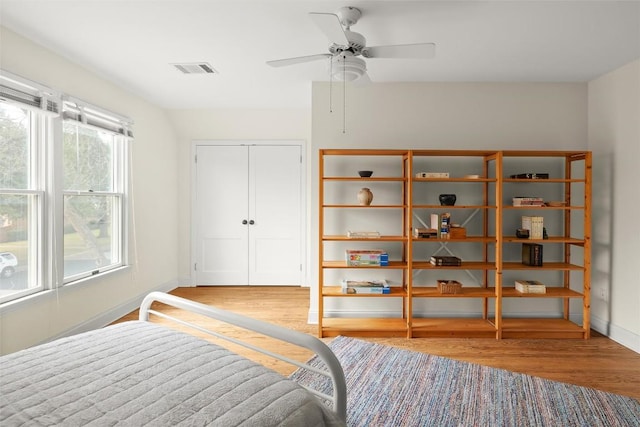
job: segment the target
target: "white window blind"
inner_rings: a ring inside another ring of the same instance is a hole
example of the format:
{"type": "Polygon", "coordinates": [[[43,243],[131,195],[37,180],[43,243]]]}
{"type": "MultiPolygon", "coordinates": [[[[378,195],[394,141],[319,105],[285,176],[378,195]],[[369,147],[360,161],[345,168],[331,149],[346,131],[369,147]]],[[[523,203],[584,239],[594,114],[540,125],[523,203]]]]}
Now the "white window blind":
{"type": "Polygon", "coordinates": [[[104,130],[133,139],[133,133],[131,129],[133,123],[131,119],[86,103],[78,99],[65,95],[63,98],[63,118],[66,120],[71,120],[103,130],[104,130]]]}
{"type": "Polygon", "coordinates": [[[7,102],[18,104],[23,107],[45,111],[53,113],[60,113],[60,95],[52,89],[3,70],[0,70],[0,99],[7,102]]]}

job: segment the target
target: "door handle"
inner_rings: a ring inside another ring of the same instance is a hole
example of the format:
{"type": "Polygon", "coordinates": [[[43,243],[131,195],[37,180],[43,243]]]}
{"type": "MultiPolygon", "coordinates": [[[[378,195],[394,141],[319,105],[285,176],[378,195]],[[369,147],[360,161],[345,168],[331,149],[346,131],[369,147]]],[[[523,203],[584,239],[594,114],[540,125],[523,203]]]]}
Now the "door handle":
{"type": "Polygon", "coordinates": [[[254,220],[250,220],[249,223],[250,225],[254,225],[255,223],[255,221],[254,220]]]}
{"type": "Polygon", "coordinates": [[[246,219],[242,221],[243,226],[244,225],[248,224],[248,222],[246,219]]]}

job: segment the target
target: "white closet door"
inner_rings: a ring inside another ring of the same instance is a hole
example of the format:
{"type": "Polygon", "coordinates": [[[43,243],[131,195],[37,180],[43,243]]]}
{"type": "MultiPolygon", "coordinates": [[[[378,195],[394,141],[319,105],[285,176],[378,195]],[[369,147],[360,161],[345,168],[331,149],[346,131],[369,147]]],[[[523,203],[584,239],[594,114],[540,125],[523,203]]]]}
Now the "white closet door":
{"type": "Polygon", "coordinates": [[[249,226],[249,283],[253,285],[302,285],[301,230],[301,148],[297,146],[251,146],[249,152],[249,219],[255,223],[249,226]]]}
{"type": "Polygon", "coordinates": [[[195,240],[196,260],[195,285],[301,285],[303,278],[302,267],[303,255],[302,240],[301,147],[293,145],[281,146],[233,146],[200,145],[196,147],[197,160],[196,167],[195,240]]]}
{"type": "Polygon", "coordinates": [[[197,230],[196,241],[196,285],[216,284],[235,285],[248,285],[248,240],[249,226],[243,222],[248,220],[248,146],[197,146],[196,179],[196,225],[197,230]]]}

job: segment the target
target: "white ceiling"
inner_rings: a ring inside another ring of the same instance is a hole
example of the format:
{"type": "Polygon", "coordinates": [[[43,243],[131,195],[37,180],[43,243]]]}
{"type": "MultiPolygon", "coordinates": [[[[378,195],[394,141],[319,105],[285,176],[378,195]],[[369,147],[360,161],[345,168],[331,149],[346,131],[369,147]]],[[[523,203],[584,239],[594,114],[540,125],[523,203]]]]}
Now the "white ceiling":
{"type": "Polygon", "coordinates": [[[277,68],[268,67],[264,61],[327,52],[328,41],[309,17],[308,12],[336,13],[341,6],[357,6],[364,16],[351,29],[367,37],[367,46],[427,42],[436,42],[436,58],[427,60],[367,59],[368,72],[373,82],[586,82],[640,57],[640,1],[361,1],[339,2],[332,1],[218,0],[0,0],[0,24],[62,55],[162,107],[174,109],[233,107],[267,108],[310,107],[311,81],[328,80],[328,63],[322,61],[277,68]],[[201,61],[210,63],[219,75],[184,75],[168,64],[201,61]]]}

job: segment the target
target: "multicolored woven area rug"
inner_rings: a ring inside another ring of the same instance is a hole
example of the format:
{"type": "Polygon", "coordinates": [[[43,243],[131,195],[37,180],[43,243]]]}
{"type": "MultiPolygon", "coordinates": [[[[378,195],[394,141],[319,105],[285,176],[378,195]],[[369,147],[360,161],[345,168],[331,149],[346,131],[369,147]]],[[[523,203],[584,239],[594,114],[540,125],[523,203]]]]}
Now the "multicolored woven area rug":
{"type": "MultiPolygon", "coordinates": [[[[348,392],[348,405],[347,422],[349,426],[561,426],[640,426],[640,402],[632,398],[508,371],[421,353],[409,351],[346,337],[338,337],[328,344],[340,360],[345,372],[348,392]]],[[[304,384],[321,383],[327,392],[331,388],[328,380],[315,374],[296,372],[291,375],[304,384]]],[[[311,364],[321,363],[312,359],[311,364]]]]}

